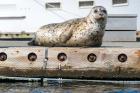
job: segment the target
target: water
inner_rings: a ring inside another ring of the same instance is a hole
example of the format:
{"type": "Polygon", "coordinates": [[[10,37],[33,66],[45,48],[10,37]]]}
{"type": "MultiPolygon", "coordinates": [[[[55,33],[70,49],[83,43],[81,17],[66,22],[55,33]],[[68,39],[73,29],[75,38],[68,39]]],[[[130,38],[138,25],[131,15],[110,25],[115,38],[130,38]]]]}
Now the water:
{"type": "Polygon", "coordinates": [[[60,83],[56,82],[45,82],[43,86],[39,85],[41,84],[37,82],[35,83],[0,83],[0,93],[140,93],[140,84],[128,84],[130,83],[124,84],[119,84],[115,83],[117,84],[107,83],[100,83],[87,81],[86,83],[86,81],[82,82],[81,81],[79,82],[75,82],[71,81],[71,82],[60,83]]]}

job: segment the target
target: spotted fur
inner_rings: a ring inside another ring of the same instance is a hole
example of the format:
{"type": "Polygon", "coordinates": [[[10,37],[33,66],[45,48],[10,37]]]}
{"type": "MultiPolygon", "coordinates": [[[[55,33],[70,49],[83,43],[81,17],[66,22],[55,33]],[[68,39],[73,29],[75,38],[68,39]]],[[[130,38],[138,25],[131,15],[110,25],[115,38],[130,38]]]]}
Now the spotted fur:
{"type": "Polygon", "coordinates": [[[74,19],[66,21],[62,23],[57,23],[45,25],[40,28],[35,34],[35,39],[34,37],[30,43],[29,41],[29,45],[33,45],[46,46],[51,47],[56,46],[63,46],[78,47],[89,46],[87,47],[94,46],[101,46],[102,42],[102,40],[105,30],[106,23],[107,17],[107,13],[105,8],[101,6],[96,6],[92,8],[88,16],[83,18],[74,19]]]}

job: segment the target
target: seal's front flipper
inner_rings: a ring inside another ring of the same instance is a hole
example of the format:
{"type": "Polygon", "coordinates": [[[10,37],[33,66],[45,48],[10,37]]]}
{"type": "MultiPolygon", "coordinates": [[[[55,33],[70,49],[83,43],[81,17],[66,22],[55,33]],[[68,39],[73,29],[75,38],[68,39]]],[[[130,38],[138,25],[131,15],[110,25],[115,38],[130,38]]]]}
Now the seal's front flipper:
{"type": "Polygon", "coordinates": [[[65,43],[70,39],[72,35],[72,31],[68,30],[66,31],[65,31],[60,35],[60,39],[61,43],[65,43]]]}

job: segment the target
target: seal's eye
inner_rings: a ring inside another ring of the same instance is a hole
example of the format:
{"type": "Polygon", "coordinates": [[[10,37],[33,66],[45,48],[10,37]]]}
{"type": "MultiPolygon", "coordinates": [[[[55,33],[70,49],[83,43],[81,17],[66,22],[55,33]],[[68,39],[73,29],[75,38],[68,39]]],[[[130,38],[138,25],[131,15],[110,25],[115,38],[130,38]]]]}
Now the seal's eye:
{"type": "Polygon", "coordinates": [[[101,10],[105,13],[107,13],[107,11],[105,10],[101,10]]]}
{"type": "Polygon", "coordinates": [[[95,10],[94,9],[94,13],[97,13],[99,11],[95,10]]]}

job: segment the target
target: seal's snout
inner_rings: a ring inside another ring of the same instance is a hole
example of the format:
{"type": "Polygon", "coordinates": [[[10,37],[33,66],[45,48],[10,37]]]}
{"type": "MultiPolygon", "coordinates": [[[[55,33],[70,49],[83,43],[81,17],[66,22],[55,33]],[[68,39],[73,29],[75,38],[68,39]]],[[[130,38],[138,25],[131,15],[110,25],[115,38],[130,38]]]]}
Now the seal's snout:
{"type": "Polygon", "coordinates": [[[99,17],[96,19],[104,19],[105,17],[104,13],[99,13],[99,17]]]}
{"type": "Polygon", "coordinates": [[[102,17],[104,14],[102,13],[98,14],[102,17]]]}
{"type": "Polygon", "coordinates": [[[95,19],[98,20],[105,19],[106,18],[104,14],[102,13],[98,13],[100,14],[95,15],[95,19]]]}

